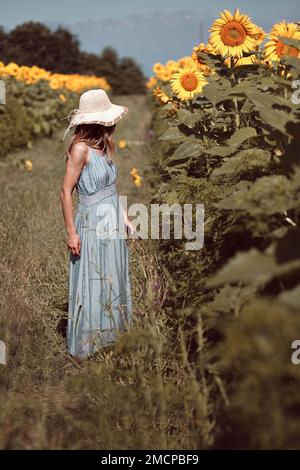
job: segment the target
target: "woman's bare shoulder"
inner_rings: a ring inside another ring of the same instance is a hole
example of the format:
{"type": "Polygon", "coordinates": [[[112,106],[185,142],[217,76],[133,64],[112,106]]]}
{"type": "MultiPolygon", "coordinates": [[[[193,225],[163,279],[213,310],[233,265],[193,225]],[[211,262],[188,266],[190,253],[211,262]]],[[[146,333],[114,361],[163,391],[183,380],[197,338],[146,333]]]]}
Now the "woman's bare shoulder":
{"type": "Polygon", "coordinates": [[[72,143],[68,153],[74,163],[83,164],[87,161],[88,155],[88,145],[83,142],[75,142],[77,143],[72,143]]]}

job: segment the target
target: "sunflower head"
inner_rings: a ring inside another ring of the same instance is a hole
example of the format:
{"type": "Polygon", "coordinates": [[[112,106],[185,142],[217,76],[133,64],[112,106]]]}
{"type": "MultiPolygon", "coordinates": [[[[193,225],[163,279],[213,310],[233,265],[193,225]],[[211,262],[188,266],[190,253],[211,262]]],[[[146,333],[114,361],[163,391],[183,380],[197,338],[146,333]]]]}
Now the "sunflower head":
{"type": "Polygon", "coordinates": [[[178,64],[178,68],[183,68],[189,66],[195,65],[192,56],[185,56],[178,59],[177,64],[178,64]]]}
{"type": "Polygon", "coordinates": [[[160,72],[163,67],[164,66],[160,63],[155,63],[153,66],[153,72],[155,73],[160,72]]]}
{"type": "Polygon", "coordinates": [[[165,70],[159,74],[159,77],[161,80],[166,82],[169,81],[173,73],[174,72],[168,69],[166,67],[165,70]]]}
{"type": "Polygon", "coordinates": [[[209,40],[209,42],[214,49],[223,56],[228,55],[232,57],[242,57],[244,52],[248,53],[255,49],[257,40],[254,36],[258,33],[258,27],[252,23],[250,17],[244,14],[240,14],[239,9],[236,9],[233,15],[227,10],[220,14],[220,17],[213,24],[210,30],[211,34],[209,40]]]}
{"type": "Polygon", "coordinates": [[[13,76],[17,76],[19,70],[19,66],[15,63],[11,62],[2,69],[9,75],[13,76]]]}
{"type": "Polygon", "coordinates": [[[127,144],[125,139],[120,139],[118,143],[118,147],[121,149],[124,149],[125,148],[127,144]]]}
{"type": "Polygon", "coordinates": [[[265,61],[279,61],[283,57],[291,56],[296,57],[300,57],[300,53],[295,47],[287,45],[280,38],[287,38],[300,40],[300,32],[298,27],[296,23],[287,23],[284,21],[274,25],[271,32],[269,36],[269,41],[265,45],[264,49],[265,61]]]}
{"type": "Polygon", "coordinates": [[[265,38],[266,36],[266,34],[263,29],[258,26],[256,26],[256,30],[253,34],[253,37],[257,43],[257,46],[259,46],[265,38]]]}
{"type": "Polygon", "coordinates": [[[33,165],[31,160],[25,160],[24,165],[25,169],[28,171],[32,171],[33,165]]]}
{"type": "Polygon", "coordinates": [[[196,52],[193,52],[192,54],[192,58],[194,63],[199,69],[200,70],[207,76],[208,75],[211,73],[211,70],[209,66],[205,64],[201,58],[200,58],[196,52]]]}
{"type": "Polygon", "coordinates": [[[167,94],[162,91],[160,87],[156,87],[153,92],[153,94],[158,100],[160,104],[165,104],[169,102],[170,100],[170,99],[167,95],[167,94]]]}
{"type": "Polygon", "coordinates": [[[153,87],[157,82],[157,78],[153,76],[151,76],[146,83],[146,87],[149,89],[153,88],[153,87]]]}
{"type": "Polygon", "coordinates": [[[207,76],[211,74],[212,73],[212,69],[199,57],[198,53],[201,52],[209,54],[214,54],[216,53],[213,47],[209,44],[205,45],[204,43],[200,43],[199,45],[194,47],[193,50],[192,55],[191,57],[195,65],[207,76]]]}
{"type": "Polygon", "coordinates": [[[173,73],[177,71],[178,67],[178,65],[177,61],[173,60],[168,60],[166,64],[166,68],[169,72],[173,73]]]}
{"type": "Polygon", "coordinates": [[[206,80],[203,73],[196,67],[189,66],[181,69],[176,73],[172,77],[170,81],[172,90],[178,97],[180,100],[185,101],[192,98],[196,94],[202,93],[202,87],[206,84],[206,80]]]}

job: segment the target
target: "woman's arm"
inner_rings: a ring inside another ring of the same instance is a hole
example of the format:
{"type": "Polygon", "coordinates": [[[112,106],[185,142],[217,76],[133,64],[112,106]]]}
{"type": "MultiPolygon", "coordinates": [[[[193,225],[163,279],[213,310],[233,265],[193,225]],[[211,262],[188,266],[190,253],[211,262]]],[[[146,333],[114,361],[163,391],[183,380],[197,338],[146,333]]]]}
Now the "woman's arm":
{"type": "Polygon", "coordinates": [[[134,226],[128,218],[127,214],[125,211],[123,206],[121,204],[121,209],[123,214],[123,218],[126,231],[127,231],[127,235],[129,235],[133,240],[140,239],[142,238],[138,235],[134,226]]]}
{"type": "Polygon", "coordinates": [[[81,242],[74,225],[73,215],[72,194],[78,178],[83,168],[87,161],[87,155],[88,153],[85,144],[81,143],[72,145],[66,165],[66,170],[61,190],[61,201],[64,220],[67,233],[67,245],[73,255],[80,255],[81,242]]]}

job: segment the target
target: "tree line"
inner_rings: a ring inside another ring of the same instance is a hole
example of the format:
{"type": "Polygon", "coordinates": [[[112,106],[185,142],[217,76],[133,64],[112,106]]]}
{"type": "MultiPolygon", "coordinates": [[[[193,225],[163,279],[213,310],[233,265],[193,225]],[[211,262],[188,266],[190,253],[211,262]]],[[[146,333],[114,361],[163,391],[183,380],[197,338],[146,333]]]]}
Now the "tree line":
{"type": "Polygon", "coordinates": [[[39,22],[29,21],[17,26],[9,32],[5,32],[4,28],[0,25],[0,59],[3,63],[14,62],[19,65],[38,66],[52,72],[65,73],[69,74],[76,73],[90,75],[104,76],[110,84],[114,93],[119,94],[140,94],[146,92],[145,83],[146,79],[139,64],[131,57],[120,58],[116,50],[111,47],[104,48],[99,54],[89,53],[81,50],[78,38],[65,28],[60,26],[54,31],[39,22]]]}

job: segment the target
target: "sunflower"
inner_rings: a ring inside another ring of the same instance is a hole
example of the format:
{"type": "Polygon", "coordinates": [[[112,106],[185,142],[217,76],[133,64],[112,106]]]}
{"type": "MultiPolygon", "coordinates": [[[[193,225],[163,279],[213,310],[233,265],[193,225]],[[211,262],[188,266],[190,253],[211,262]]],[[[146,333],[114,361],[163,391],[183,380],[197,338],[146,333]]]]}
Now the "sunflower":
{"type": "Polygon", "coordinates": [[[278,61],[284,56],[289,56],[300,57],[299,51],[294,47],[286,45],[280,40],[280,37],[284,37],[294,39],[300,39],[300,31],[295,23],[287,23],[283,21],[274,25],[271,32],[269,36],[269,41],[265,45],[264,49],[265,61],[278,61]]]}
{"type": "Polygon", "coordinates": [[[205,45],[204,43],[200,43],[199,45],[194,47],[193,50],[192,55],[191,57],[193,62],[206,76],[211,74],[212,73],[212,69],[198,56],[198,52],[201,52],[209,54],[216,54],[216,53],[213,47],[209,44],[205,45]]]}
{"type": "Polygon", "coordinates": [[[17,76],[17,75],[19,71],[19,66],[15,63],[11,62],[3,68],[3,71],[12,76],[17,76]]]}
{"type": "Polygon", "coordinates": [[[178,97],[180,100],[185,101],[192,98],[193,96],[202,92],[202,89],[206,82],[204,75],[197,67],[190,66],[181,69],[173,75],[170,81],[172,90],[178,97]]]}
{"type": "Polygon", "coordinates": [[[165,67],[164,71],[161,72],[158,76],[158,78],[162,80],[162,81],[166,81],[166,82],[170,80],[173,74],[173,71],[170,70],[166,68],[165,67]]]}
{"type": "Polygon", "coordinates": [[[119,139],[118,146],[120,149],[124,149],[125,148],[127,144],[125,139],[121,139],[120,141],[119,139]]]}
{"type": "Polygon", "coordinates": [[[140,187],[142,184],[142,177],[141,177],[138,175],[137,175],[134,180],[134,183],[136,187],[140,187]]]}
{"type": "Polygon", "coordinates": [[[142,178],[139,174],[138,176],[138,172],[137,168],[134,167],[130,172],[131,175],[133,179],[135,186],[140,187],[142,183],[142,178]]]}
{"type": "Polygon", "coordinates": [[[170,99],[167,95],[167,94],[162,91],[160,87],[156,87],[153,92],[153,94],[158,100],[161,104],[165,104],[169,102],[170,100],[170,99]]]}
{"type": "Polygon", "coordinates": [[[52,90],[56,90],[60,88],[60,83],[58,79],[56,77],[52,77],[50,81],[49,80],[49,85],[52,90]]]}
{"type": "Polygon", "coordinates": [[[21,66],[19,69],[18,73],[16,76],[17,79],[26,82],[30,79],[31,75],[31,71],[30,67],[26,66],[21,66]]]}
{"type": "Polygon", "coordinates": [[[137,170],[138,172],[137,168],[133,167],[131,171],[130,172],[130,173],[133,177],[137,175],[137,170]]]}
{"type": "Polygon", "coordinates": [[[25,169],[28,171],[32,171],[33,165],[31,160],[25,160],[24,165],[25,169]]]}
{"type": "Polygon", "coordinates": [[[266,34],[262,28],[256,25],[255,26],[255,31],[252,35],[253,38],[256,42],[256,46],[258,49],[258,46],[262,43],[266,36],[266,34]]]}
{"type": "Polygon", "coordinates": [[[151,76],[146,83],[146,87],[149,89],[153,88],[153,87],[157,82],[157,78],[153,76],[151,76]]]}
{"type": "Polygon", "coordinates": [[[178,68],[183,68],[189,66],[195,65],[193,60],[191,56],[185,56],[178,59],[177,64],[178,64],[178,68]]]}
{"type": "Polygon", "coordinates": [[[161,73],[164,68],[165,68],[163,64],[159,63],[156,63],[153,65],[153,69],[152,69],[155,74],[157,74],[161,73]]]}
{"type": "Polygon", "coordinates": [[[166,69],[171,73],[173,73],[177,71],[178,69],[178,65],[177,61],[173,60],[168,60],[166,64],[166,69]]]}
{"type": "Polygon", "coordinates": [[[227,10],[220,14],[222,18],[218,18],[213,24],[210,30],[211,34],[209,40],[209,42],[217,52],[224,56],[228,55],[232,57],[242,58],[244,52],[248,53],[254,50],[256,46],[256,40],[254,36],[258,31],[256,25],[252,23],[251,19],[248,15],[240,14],[239,9],[236,9],[233,15],[227,10]]]}
{"type": "Polygon", "coordinates": [[[202,52],[210,54],[216,54],[215,48],[209,43],[207,44],[201,43],[197,46],[193,47],[193,52],[197,53],[198,52],[202,52]]]}

